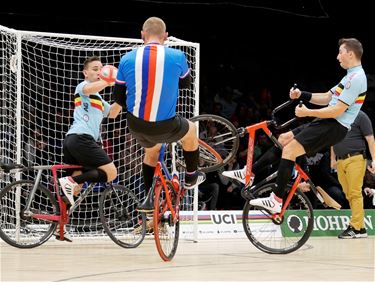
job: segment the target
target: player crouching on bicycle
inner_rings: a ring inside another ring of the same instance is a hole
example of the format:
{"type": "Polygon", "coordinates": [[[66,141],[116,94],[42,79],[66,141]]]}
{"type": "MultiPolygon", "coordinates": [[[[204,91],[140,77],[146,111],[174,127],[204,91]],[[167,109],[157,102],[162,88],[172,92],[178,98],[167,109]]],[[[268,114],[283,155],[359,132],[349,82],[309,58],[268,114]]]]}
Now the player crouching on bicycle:
{"type": "Polygon", "coordinates": [[[68,164],[74,164],[84,166],[84,171],[74,171],[72,176],[65,177],[58,179],[63,192],[72,206],[74,205],[74,196],[79,193],[84,182],[109,182],[115,179],[117,175],[117,170],[113,162],[101,146],[97,143],[100,139],[100,129],[102,121],[104,117],[115,118],[119,113],[118,109],[114,110],[113,103],[111,106],[102,98],[98,92],[109,86],[113,85],[114,81],[110,82],[100,79],[99,75],[103,66],[99,57],[94,56],[86,59],[84,63],[83,72],[85,80],[76,87],[74,99],[75,106],[74,113],[74,121],[66,135],[63,146],[64,162],[68,164]]]}

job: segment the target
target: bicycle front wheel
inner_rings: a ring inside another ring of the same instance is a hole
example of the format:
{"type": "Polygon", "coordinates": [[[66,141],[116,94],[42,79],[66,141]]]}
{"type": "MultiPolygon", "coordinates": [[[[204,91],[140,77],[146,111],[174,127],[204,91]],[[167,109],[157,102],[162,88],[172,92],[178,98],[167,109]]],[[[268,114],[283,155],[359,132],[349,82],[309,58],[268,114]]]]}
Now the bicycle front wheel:
{"type": "Polygon", "coordinates": [[[103,192],[100,198],[99,207],[100,217],[103,227],[110,238],[118,245],[125,248],[134,248],[140,245],[144,239],[146,232],[146,217],[144,213],[138,212],[136,208],[139,204],[139,201],[135,195],[126,187],[119,185],[109,185],[103,192]]]}
{"type": "Polygon", "coordinates": [[[174,256],[176,252],[178,244],[179,236],[179,220],[178,216],[174,219],[172,215],[171,211],[167,203],[166,193],[168,193],[172,203],[172,207],[175,212],[178,212],[177,202],[177,195],[175,192],[173,185],[170,181],[167,181],[167,190],[158,182],[155,187],[154,210],[153,216],[154,224],[154,237],[157,249],[160,256],[164,261],[170,261],[174,256]]]}
{"type": "MultiPolygon", "coordinates": [[[[313,229],[313,210],[310,202],[306,195],[297,189],[291,200],[288,207],[280,221],[276,221],[268,211],[250,205],[249,200],[246,201],[243,211],[242,221],[245,233],[252,244],[259,249],[264,252],[272,254],[285,254],[293,252],[302,247],[309,237],[313,229]]],[[[252,194],[256,197],[268,197],[272,191],[274,183],[270,183],[256,189],[252,194]]]]}
{"type": "Polygon", "coordinates": [[[57,222],[50,221],[34,218],[31,214],[54,215],[58,215],[60,212],[58,204],[51,192],[44,187],[40,185],[36,188],[30,206],[29,213],[25,212],[26,205],[34,186],[34,182],[26,180],[22,180],[9,184],[0,191],[0,238],[12,246],[19,248],[33,248],[41,245],[47,241],[52,235],[57,226],[57,222]]]}
{"type": "Polygon", "coordinates": [[[199,139],[204,142],[199,142],[199,152],[200,156],[199,163],[199,169],[204,172],[216,171],[229,162],[235,157],[239,146],[239,137],[237,133],[237,130],[230,121],[220,116],[209,114],[203,114],[191,118],[190,121],[194,122],[198,122],[199,130],[199,139]],[[217,158],[218,153],[222,161],[217,158]]]}

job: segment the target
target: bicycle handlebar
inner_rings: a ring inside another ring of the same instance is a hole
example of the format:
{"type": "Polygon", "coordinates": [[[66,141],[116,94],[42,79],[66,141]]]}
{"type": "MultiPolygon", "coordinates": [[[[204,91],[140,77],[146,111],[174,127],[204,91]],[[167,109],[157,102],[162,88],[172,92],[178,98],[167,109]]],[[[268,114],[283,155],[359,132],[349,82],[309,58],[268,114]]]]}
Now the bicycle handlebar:
{"type": "MultiPolygon", "coordinates": [[[[278,125],[275,118],[275,114],[279,111],[287,107],[293,103],[295,101],[291,99],[276,107],[272,112],[271,115],[271,121],[269,121],[269,124],[274,126],[277,130],[283,129],[287,127],[298,119],[299,118],[295,117],[291,119],[280,125],[278,125]]],[[[297,84],[296,83],[293,85],[293,89],[295,89],[297,88],[297,84]]],[[[299,106],[302,106],[303,101],[299,101],[299,106]]]]}
{"type": "MultiPolygon", "coordinates": [[[[287,127],[298,119],[297,117],[293,117],[293,118],[287,121],[280,125],[278,125],[276,120],[275,115],[276,113],[292,104],[295,101],[291,99],[276,107],[272,112],[271,115],[271,120],[266,121],[268,126],[272,126],[277,130],[283,129],[287,127]]],[[[239,127],[241,128],[237,128],[237,134],[241,137],[243,137],[247,132],[246,127],[239,127]]],[[[301,101],[299,102],[300,106],[301,106],[303,102],[301,101]]],[[[296,83],[295,86],[293,87],[296,87],[296,83]]]]}
{"type": "Polygon", "coordinates": [[[271,115],[272,117],[272,119],[274,119],[274,115],[279,111],[285,108],[294,102],[295,101],[291,99],[287,101],[277,107],[273,110],[271,115]]]}
{"type": "Polygon", "coordinates": [[[271,117],[271,121],[270,119],[269,124],[274,126],[274,128],[278,130],[283,129],[287,127],[291,124],[297,120],[297,118],[295,117],[287,121],[280,125],[278,125],[275,118],[275,114],[279,111],[287,107],[293,103],[295,101],[293,100],[288,100],[274,109],[272,112],[271,117]]]}

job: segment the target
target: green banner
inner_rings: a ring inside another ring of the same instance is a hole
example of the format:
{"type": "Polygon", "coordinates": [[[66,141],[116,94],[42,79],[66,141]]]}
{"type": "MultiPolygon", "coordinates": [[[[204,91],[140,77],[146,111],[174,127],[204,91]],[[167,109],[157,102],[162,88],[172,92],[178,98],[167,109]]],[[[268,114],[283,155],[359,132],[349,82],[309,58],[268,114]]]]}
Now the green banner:
{"type": "MultiPolygon", "coordinates": [[[[311,236],[336,236],[348,227],[349,222],[351,217],[351,210],[326,210],[314,210],[313,214],[314,218],[314,227],[311,236]]],[[[286,220],[285,224],[281,224],[281,230],[284,236],[300,236],[302,231],[306,229],[307,225],[307,220],[306,211],[300,211],[292,210],[285,213],[284,221],[286,220]]],[[[374,225],[375,219],[375,210],[365,210],[365,216],[364,220],[368,235],[375,235],[374,225]]]]}

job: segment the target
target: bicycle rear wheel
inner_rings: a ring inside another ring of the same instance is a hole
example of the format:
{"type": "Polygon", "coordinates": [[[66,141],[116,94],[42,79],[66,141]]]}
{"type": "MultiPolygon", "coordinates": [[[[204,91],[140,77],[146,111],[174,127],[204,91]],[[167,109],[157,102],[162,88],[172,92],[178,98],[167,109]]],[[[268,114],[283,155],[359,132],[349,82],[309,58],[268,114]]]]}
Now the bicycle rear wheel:
{"type": "Polygon", "coordinates": [[[134,248],[140,245],[144,239],[146,232],[146,217],[144,213],[138,212],[136,208],[139,204],[139,201],[135,195],[126,187],[119,185],[109,185],[103,192],[100,198],[99,207],[100,217],[103,227],[110,238],[118,245],[125,248],[134,248]]]}
{"type": "MultiPolygon", "coordinates": [[[[58,223],[56,222],[38,219],[24,213],[26,204],[35,183],[27,180],[22,180],[9,184],[0,191],[0,238],[12,246],[19,248],[33,248],[41,245],[47,241],[52,235],[58,223]]],[[[60,212],[58,204],[52,193],[40,184],[36,189],[33,199],[31,201],[30,211],[35,214],[52,215],[58,215],[60,212]]]]}
{"type": "MultiPolygon", "coordinates": [[[[309,237],[313,228],[313,210],[310,202],[306,195],[298,190],[296,190],[280,222],[275,221],[270,213],[263,209],[260,209],[249,204],[249,200],[246,201],[243,211],[242,221],[245,233],[252,244],[259,249],[264,252],[272,254],[285,254],[293,252],[302,247],[309,237]]],[[[256,189],[252,194],[256,197],[268,197],[272,191],[274,183],[270,183],[256,189]]]]}
{"type": "Polygon", "coordinates": [[[200,142],[199,146],[200,158],[199,169],[204,172],[216,171],[229,162],[235,157],[239,146],[239,137],[237,133],[237,130],[230,121],[220,116],[208,114],[203,114],[191,118],[190,121],[199,123],[199,139],[204,143],[200,142]],[[222,161],[218,160],[215,153],[220,155],[222,161]]]}
{"type": "Polygon", "coordinates": [[[174,221],[171,212],[167,204],[166,193],[168,193],[171,199],[174,211],[178,212],[178,207],[176,206],[177,200],[177,196],[174,189],[173,184],[169,181],[167,181],[167,192],[160,183],[157,183],[155,187],[154,210],[153,216],[154,224],[154,237],[157,249],[160,256],[164,261],[170,261],[174,256],[176,252],[178,244],[179,236],[179,217],[174,221]]]}

